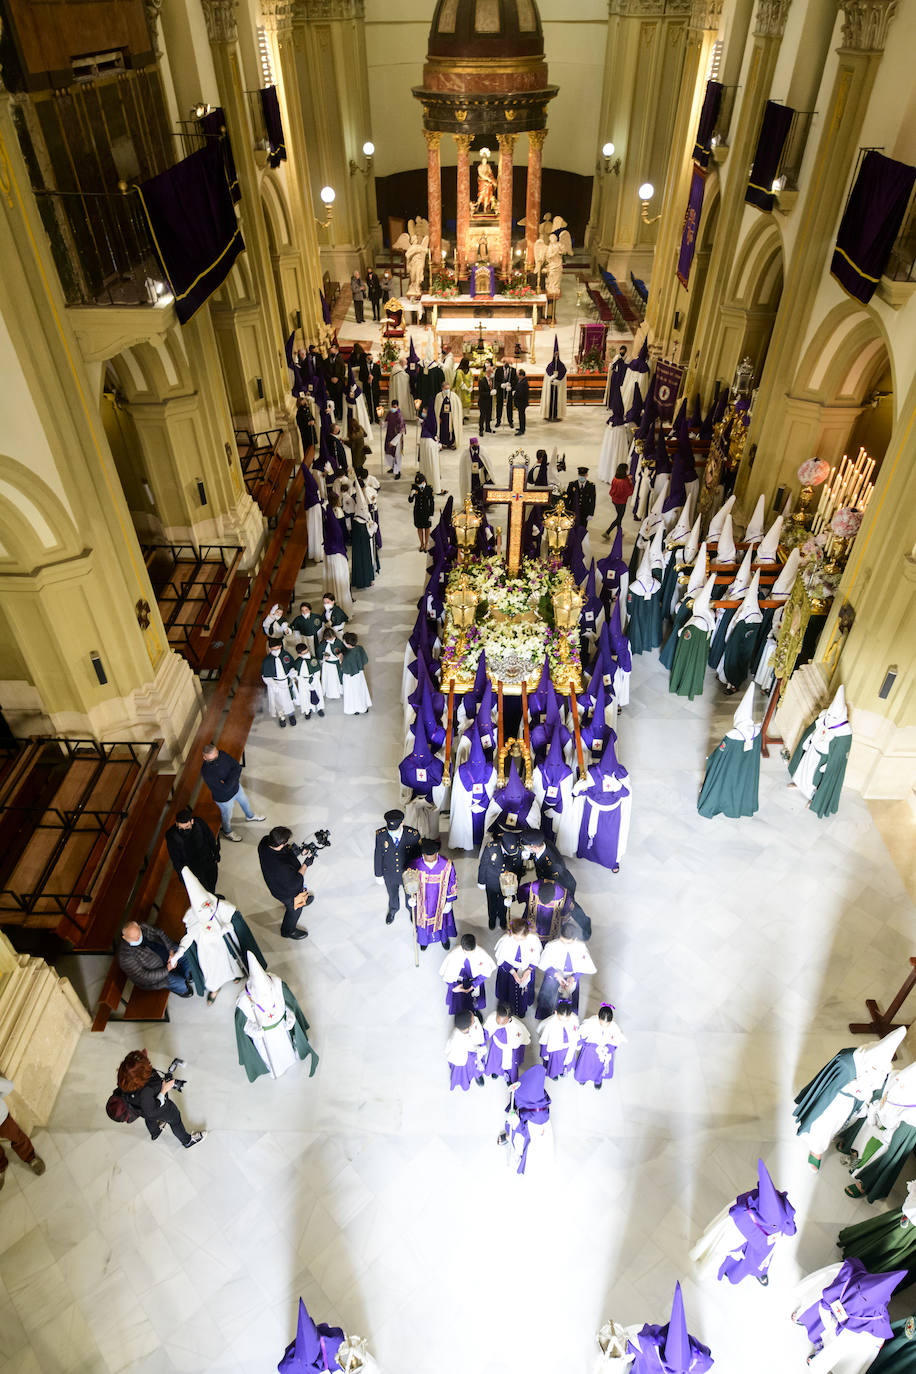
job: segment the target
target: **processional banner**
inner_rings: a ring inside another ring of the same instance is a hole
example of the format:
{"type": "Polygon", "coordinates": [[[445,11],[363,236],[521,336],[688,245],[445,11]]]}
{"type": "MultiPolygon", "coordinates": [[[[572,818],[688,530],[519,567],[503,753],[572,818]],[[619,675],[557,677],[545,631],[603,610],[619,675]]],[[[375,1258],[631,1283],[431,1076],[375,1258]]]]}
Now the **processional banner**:
{"type": "Polygon", "coordinates": [[[705,191],[706,171],[694,164],[692,168],[692,176],[687,208],[685,215],[677,271],[677,278],[686,290],[688,286],[689,274],[694,256],[705,191]]]}

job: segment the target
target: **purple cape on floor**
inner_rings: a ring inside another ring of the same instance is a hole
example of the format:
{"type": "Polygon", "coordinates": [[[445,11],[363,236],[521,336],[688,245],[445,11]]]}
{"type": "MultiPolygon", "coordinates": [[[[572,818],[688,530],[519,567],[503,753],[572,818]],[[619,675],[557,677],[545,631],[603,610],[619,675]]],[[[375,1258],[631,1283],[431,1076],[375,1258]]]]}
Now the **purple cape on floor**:
{"type": "Polygon", "coordinates": [[[821,1304],[829,1308],[833,1302],[840,1302],[847,1315],[838,1324],[840,1330],[866,1333],[881,1339],[889,1339],[893,1334],[887,1310],[890,1299],[895,1289],[907,1276],[906,1270],[875,1274],[869,1273],[860,1259],[853,1257],[845,1261],[835,1279],[824,1289],[820,1299],[799,1315],[798,1320],[806,1329],[812,1344],[819,1345],[825,1332],[819,1310],[821,1304]]]}
{"type": "Polygon", "coordinates": [[[627,1349],[638,1352],[628,1374],[702,1374],[714,1364],[709,1348],[688,1334],[681,1291],[679,1282],[676,1286],[670,1322],[662,1326],[645,1324],[638,1334],[639,1348],[632,1341],[627,1349]]]}
{"type": "Polygon", "coordinates": [[[796,1230],[794,1219],[795,1210],[789,1202],[787,1194],[776,1191],[763,1161],[758,1159],[758,1187],[738,1196],[735,1203],[729,1210],[729,1215],[746,1242],[740,1257],[727,1256],[720,1267],[717,1277],[736,1284],[746,1277],[762,1277],[766,1272],[772,1252],[769,1239],[777,1234],[794,1235],[796,1230]]]}
{"type": "Polygon", "coordinates": [[[399,766],[399,776],[403,785],[424,796],[432,803],[432,789],[441,784],[444,768],[443,760],[434,757],[427,738],[422,718],[418,718],[415,723],[414,748],[402,761],[399,766]],[[419,777],[418,772],[423,772],[426,777],[419,777]]]}
{"type": "Polygon", "coordinates": [[[278,1366],[278,1374],[303,1374],[307,1371],[332,1371],[340,1369],[335,1359],[337,1352],[345,1337],[343,1330],[321,1323],[316,1327],[300,1297],[296,1339],[288,1347],[278,1366]]]}
{"type": "Polygon", "coordinates": [[[338,554],[346,556],[346,546],[342,524],[328,504],[323,511],[323,539],[325,556],[330,557],[338,554]]]}
{"type": "Polygon", "coordinates": [[[304,509],[309,510],[320,504],[321,500],[317,484],[310,467],[303,462],[302,466],[304,487],[304,509]]]}

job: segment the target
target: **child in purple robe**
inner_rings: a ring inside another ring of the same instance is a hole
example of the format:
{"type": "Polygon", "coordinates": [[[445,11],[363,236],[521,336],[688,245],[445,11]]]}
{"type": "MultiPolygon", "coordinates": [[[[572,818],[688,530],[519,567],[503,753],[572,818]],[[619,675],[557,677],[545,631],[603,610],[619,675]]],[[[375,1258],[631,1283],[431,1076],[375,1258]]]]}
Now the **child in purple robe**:
{"type": "Polygon", "coordinates": [[[484,1081],[481,1061],[484,1053],[485,1037],[483,1026],[471,1011],[461,1011],[455,1016],[454,1029],[447,1043],[445,1052],[450,1068],[450,1092],[458,1088],[466,1092],[473,1081],[483,1087],[484,1081]]]}
{"type": "Polygon", "coordinates": [[[556,1012],[543,1021],[540,1032],[540,1056],[548,1077],[555,1080],[568,1074],[573,1068],[579,1044],[579,1022],[569,1002],[558,1002],[556,1012]]]}
{"type": "Polygon", "coordinates": [[[754,1277],[763,1287],[768,1284],[768,1269],[779,1235],[795,1235],[795,1210],[788,1200],[787,1194],[777,1191],[763,1161],[758,1159],[758,1187],[742,1194],[716,1217],[691,1251],[691,1258],[697,1263],[700,1274],[704,1276],[718,1263],[717,1279],[736,1284],[746,1277],[754,1277]]]}
{"type": "Polygon", "coordinates": [[[579,997],[579,981],[584,974],[593,974],[597,971],[583,940],[579,939],[579,927],[573,922],[567,919],[563,925],[560,938],[549,942],[545,947],[539,961],[539,967],[544,973],[537,1004],[536,1019],[543,1020],[552,1015],[561,999],[569,1002],[574,1011],[578,1013],[579,997]]]}
{"type": "Polygon", "coordinates": [[[579,1044],[574,1073],[576,1082],[581,1084],[592,1083],[596,1090],[600,1090],[603,1081],[613,1078],[616,1048],[627,1040],[614,1021],[614,1007],[610,1004],[603,1002],[597,1014],[581,1022],[579,1029],[579,1044]]]}
{"type": "Polygon", "coordinates": [[[484,1074],[494,1078],[503,1077],[509,1085],[518,1082],[526,1047],[530,1042],[530,1034],[522,1021],[512,1016],[508,1004],[499,1001],[495,1010],[484,1023],[486,1039],[486,1057],[483,1064],[484,1074]]]}
{"type": "Polygon", "coordinates": [[[907,1278],[907,1270],[870,1274],[859,1259],[851,1258],[840,1264],[830,1265],[807,1276],[796,1289],[796,1306],[791,1319],[805,1327],[813,1348],[807,1362],[809,1371],[820,1374],[835,1370],[858,1374],[868,1369],[884,1342],[894,1336],[888,1315],[888,1304],[895,1288],[907,1278]]]}
{"type": "Polygon", "coordinates": [[[535,985],[535,974],[542,949],[541,942],[537,935],[530,933],[524,918],[514,918],[509,922],[508,933],[502,936],[496,946],[495,955],[497,966],[495,990],[497,999],[508,1007],[515,1017],[524,1017],[534,1001],[535,985]]]}
{"type": "Polygon", "coordinates": [[[628,1374],[704,1374],[714,1363],[709,1349],[690,1334],[687,1329],[680,1284],[676,1283],[670,1322],[664,1325],[645,1324],[631,1340],[628,1350],[636,1356],[628,1374]]]}
{"type": "Polygon", "coordinates": [[[453,1015],[466,1010],[478,1013],[486,1006],[485,984],[488,977],[494,972],[495,963],[486,951],[478,948],[475,936],[468,932],[461,936],[458,948],[446,954],[440,966],[439,973],[447,985],[446,1004],[449,1014],[453,1015]]]}
{"type": "Polygon", "coordinates": [[[408,866],[418,872],[420,885],[416,900],[415,920],[419,946],[422,952],[431,944],[440,943],[446,951],[450,948],[450,940],[458,935],[452,910],[457,897],[457,880],[454,865],[439,853],[439,841],[427,839],[422,842],[421,857],[408,866]]]}

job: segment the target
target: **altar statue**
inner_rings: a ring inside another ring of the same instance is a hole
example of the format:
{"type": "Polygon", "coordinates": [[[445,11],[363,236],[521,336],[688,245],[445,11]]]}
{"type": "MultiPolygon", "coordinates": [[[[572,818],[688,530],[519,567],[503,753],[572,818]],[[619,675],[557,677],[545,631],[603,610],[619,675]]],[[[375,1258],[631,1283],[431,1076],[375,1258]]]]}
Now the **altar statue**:
{"type": "Polygon", "coordinates": [[[477,167],[478,191],[477,198],[473,205],[473,209],[480,213],[491,215],[496,214],[498,210],[496,191],[497,182],[491,165],[485,155],[485,150],[481,150],[480,160],[477,167]]]}
{"type": "Polygon", "coordinates": [[[407,294],[410,299],[418,299],[422,294],[422,281],[426,266],[428,245],[428,239],[419,240],[414,233],[410,238],[410,242],[405,252],[405,257],[409,280],[407,294]]]}
{"type": "Polygon", "coordinates": [[[564,220],[558,216],[553,219],[553,227],[550,233],[544,260],[546,274],[545,289],[548,296],[560,296],[564,255],[572,253],[572,242],[564,220]]]}

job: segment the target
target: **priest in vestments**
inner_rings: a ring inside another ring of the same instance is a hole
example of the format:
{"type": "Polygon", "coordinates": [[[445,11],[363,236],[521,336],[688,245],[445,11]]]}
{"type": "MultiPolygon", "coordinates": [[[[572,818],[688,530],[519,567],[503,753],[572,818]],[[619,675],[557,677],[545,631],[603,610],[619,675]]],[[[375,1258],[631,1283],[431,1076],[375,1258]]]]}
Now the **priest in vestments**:
{"type": "Polygon", "coordinates": [[[758,1159],[758,1187],[741,1194],[711,1222],[690,1253],[702,1277],[710,1276],[717,1269],[716,1277],[733,1285],[753,1276],[763,1287],[768,1285],[768,1271],[776,1243],[781,1235],[789,1237],[796,1235],[795,1211],[786,1194],[776,1189],[763,1160],[758,1159]]]}
{"type": "Polygon", "coordinates": [[[394,364],[389,376],[389,403],[393,407],[396,402],[402,416],[413,412],[410,381],[403,358],[399,358],[394,364]]]}
{"type": "Polygon", "coordinates": [[[262,967],[266,967],[266,961],[246,921],[234,904],[207,891],[186,865],[180,872],[191,904],[184,915],[185,934],[178,947],[179,956],[186,956],[188,970],[199,995],[206,989],[208,1006],[213,1004],[221,987],[228,982],[238,981],[245,975],[248,957],[252,955],[262,967]]]}
{"type": "Polygon", "coordinates": [[[307,1038],[309,1025],[300,1006],[285,982],[261,966],[250,952],[248,958],[249,977],[236,1002],[235,1023],[239,1063],[245,1069],[249,1082],[267,1073],[272,1078],[279,1077],[300,1060],[310,1059],[310,1077],[315,1075],[319,1057],[307,1038]]]}
{"type": "Polygon", "coordinates": [[[829,707],[820,713],[804,733],[789,762],[789,771],[793,783],[808,800],[809,809],[822,818],[836,813],[839,807],[840,795],[851,745],[852,732],[848,719],[844,689],[841,685],[829,707]]]}
{"type": "Polygon", "coordinates": [[[430,944],[441,943],[445,950],[450,949],[450,942],[457,934],[453,913],[454,904],[457,899],[457,880],[454,864],[439,853],[439,841],[426,838],[422,843],[420,857],[408,866],[419,874],[419,889],[415,902],[415,921],[420,949],[425,950],[430,944]]]}
{"type": "Polygon", "coordinates": [[[547,421],[558,421],[565,418],[567,397],[567,369],[560,358],[558,339],[555,335],[552,359],[545,370],[540,402],[540,419],[547,421]]]}

